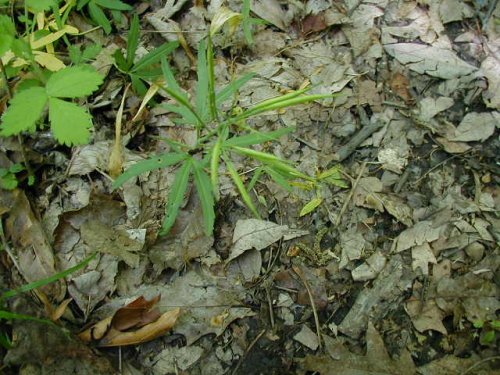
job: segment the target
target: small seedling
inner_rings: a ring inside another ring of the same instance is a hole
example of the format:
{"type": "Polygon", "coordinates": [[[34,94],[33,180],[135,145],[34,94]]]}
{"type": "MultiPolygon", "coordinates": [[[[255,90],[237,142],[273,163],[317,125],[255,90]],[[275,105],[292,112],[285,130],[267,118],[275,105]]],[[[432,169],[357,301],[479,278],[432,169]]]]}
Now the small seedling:
{"type": "Polygon", "coordinates": [[[86,7],[92,20],[97,24],[101,26],[106,34],[110,34],[112,30],[112,24],[106,13],[108,11],[110,12],[114,20],[120,22],[123,16],[122,11],[129,11],[133,9],[133,7],[119,0],[79,0],[77,6],[77,10],[81,10],[84,7],[86,7]]]}
{"type": "MultiPolygon", "coordinates": [[[[17,163],[7,168],[0,168],[0,189],[9,190],[14,190],[19,185],[18,177],[15,175],[26,170],[26,169],[21,163],[17,163]]],[[[28,185],[33,185],[34,181],[34,177],[30,176],[28,181],[28,185]]]]}
{"type": "Polygon", "coordinates": [[[138,16],[134,15],[131,24],[127,40],[127,48],[125,57],[119,48],[114,54],[115,64],[118,69],[123,73],[129,76],[135,91],[142,96],[146,95],[147,88],[143,81],[153,81],[158,79],[162,74],[161,68],[159,64],[161,58],[169,54],[178,47],[178,42],[173,42],[165,43],[150,52],[144,56],[138,61],[134,63],[134,60],[139,43],[140,32],[139,27],[140,25],[138,16]]]}

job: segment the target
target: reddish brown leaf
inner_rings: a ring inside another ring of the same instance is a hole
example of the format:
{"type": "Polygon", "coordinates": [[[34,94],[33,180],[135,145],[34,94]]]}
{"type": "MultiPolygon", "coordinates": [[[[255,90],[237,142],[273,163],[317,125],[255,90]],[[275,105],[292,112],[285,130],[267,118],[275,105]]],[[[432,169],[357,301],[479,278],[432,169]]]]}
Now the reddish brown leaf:
{"type": "Polygon", "coordinates": [[[118,331],[124,331],[133,327],[138,328],[155,321],[159,318],[161,314],[155,306],[159,301],[161,296],[159,295],[148,301],[142,296],[133,301],[120,309],[113,315],[111,326],[118,331]]]}
{"type": "Polygon", "coordinates": [[[163,313],[156,321],[146,325],[134,331],[126,332],[121,332],[111,328],[99,344],[100,347],[109,347],[129,345],[140,344],[154,339],[168,332],[175,324],[180,313],[180,309],[179,308],[163,313]]]}

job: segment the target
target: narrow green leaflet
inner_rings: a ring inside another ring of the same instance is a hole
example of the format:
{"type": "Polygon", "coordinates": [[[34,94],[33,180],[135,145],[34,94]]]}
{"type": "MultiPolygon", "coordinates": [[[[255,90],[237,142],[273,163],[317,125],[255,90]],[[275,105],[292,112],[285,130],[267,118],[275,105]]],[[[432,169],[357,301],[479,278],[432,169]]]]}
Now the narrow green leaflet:
{"type": "Polygon", "coordinates": [[[85,108],[83,108],[74,103],[69,102],[56,98],[49,98],[49,118],[54,136],[60,144],[65,144],[69,146],[88,143],[90,139],[90,128],[92,128],[92,118],[85,108]]]}
{"type": "Polygon", "coordinates": [[[286,134],[293,132],[295,129],[295,127],[287,127],[275,131],[267,132],[260,132],[256,131],[251,134],[240,136],[236,136],[229,139],[223,145],[227,147],[232,147],[236,146],[241,147],[246,147],[251,145],[258,144],[270,141],[274,141],[286,134]]]}
{"type": "Polygon", "coordinates": [[[289,183],[286,177],[285,177],[277,171],[276,171],[269,167],[265,167],[264,170],[274,181],[282,187],[289,192],[292,192],[292,187],[289,183]]]}
{"type": "Polygon", "coordinates": [[[100,6],[106,8],[114,10],[119,10],[124,11],[131,10],[134,8],[133,7],[119,0],[95,0],[95,3],[100,6]]]}
{"type": "MultiPolygon", "coordinates": [[[[185,102],[190,108],[189,100],[188,96],[184,92],[179,85],[175,79],[175,78],[168,61],[165,57],[162,57],[161,62],[162,72],[168,87],[171,91],[175,93],[176,96],[181,98],[180,104],[181,103],[184,105],[185,102]]],[[[174,98],[179,101],[175,96],[174,98]]],[[[192,107],[191,110],[192,112],[192,107]]]]}
{"type": "Polygon", "coordinates": [[[218,137],[217,141],[211,151],[210,160],[210,176],[212,187],[212,189],[217,200],[219,199],[219,190],[218,181],[220,160],[222,149],[223,137],[218,137]]]}
{"type": "Polygon", "coordinates": [[[175,153],[167,153],[162,155],[152,157],[146,160],[138,162],[129,168],[114,181],[113,185],[113,189],[116,189],[122,186],[125,182],[134,177],[136,177],[143,173],[151,171],[157,169],[165,168],[169,166],[174,165],[186,159],[188,156],[187,154],[175,153]]]}
{"type": "Polygon", "coordinates": [[[103,29],[106,34],[110,34],[112,30],[112,27],[110,22],[106,16],[103,10],[96,4],[94,0],[90,0],[88,4],[88,9],[91,17],[98,25],[102,26],[103,29]]]}
{"type": "Polygon", "coordinates": [[[81,66],[67,67],[55,73],[48,79],[46,87],[47,93],[50,97],[71,98],[75,98],[89,95],[96,91],[103,81],[103,76],[96,71],[92,66],[88,65],[81,66]]]}
{"type": "Polygon", "coordinates": [[[138,72],[143,69],[144,69],[153,64],[160,62],[162,58],[168,55],[178,47],[179,43],[175,41],[175,42],[164,43],[164,44],[153,50],[144,56],[132,67],[131,72],[138,72]]]}
{"type": "Polygon", "coordinates": [[[126,61],[128,68],[132,67],[134,60],[135,54],[139,44],[140,28],[139,18],[137,14],[134,14],[131,24],[127,40],[127,48],[126,61]]]}
{"type": "Polygon", "coordinates": [[[247,148],[237,147],[232,147],[231,149],[243,155],[251,157],[264,163],[283,174],[287,175],[290,178],[299,178],[307,180],[314,180],[314,179],[304,174],[281,159],[271,154],[258,151],[247,148]]]}
{"type": "Polygon", "coordinates": [[[172,120],[176,123],[183,124],[189,124],[194,126],[194,125],[198,123],[198,120],[191,110],[183,106],[170,104],[160,104],[160,108],[161,107],[173,113],[179,114],[182,117],[172,120]]]}
{"type": "Polygon", "coordinates": [[[193,167],[195,185],[199,196],[202,207],[204,219],[206,234],[210,235],[213,231],[215,219],[214,205],[215,205],[214,199],[214,195],[212,189],[210,178],[207,173],[203,169],[203,165],[198,161],[193,159],[193,167]]]}
{"type": "Polygon", "coordinates": [[[335,95],[329,94],[318,94],[314,95],[295,96],[290,98],[285,99],[286,95],[282,97],[274,98],[264,102],[244,112],[240,115],[235,118],[236,122],[259,114],[265,112],[293,106],[300,104],[306,103],[322,99],[331,98],[335,95]]]}
{"type": "Polygon", "coordinates": [[[247,206],[257,218],[261,218],[246,188],[245,187],[243,182],[237,171],[232,163],[226,156],[224,159],[228,170],[230,174],[244,201],[247,206]]]}
{"type": "Polygon", "coordinates": [[[242,86],[255,76],[255,73],[250,73],[232,82],[226,86],[216,94],[216,104],[219,105],[236,93],[242,86]]]}
{"type": "Polygon", "coordinates": [[[322,203],[323,199],[321,198],[314,198],[304,206],[300,212],[299,216],[301,217],[306,215],[312,212],[322,203]]]}
{"type": "Polygon", "coordinates": [[[198,52],[197,75],[196,102],[196,109],[202,119],[206,121],[211,121],[208,117],[209,95],[209,76],[207,63],[206,48],[206,42],[202,40],[199,45],[198,52]]]}
{"type": "Polygon", "coordinates": [[[162,226],[161,235],[167,234],[174,225],[184,198],[188,185],[190,173],[192,168],[192,164],[191,160],[187,160],[179,169],[176,174],[175,179],[170,191],[166,208],[166,216],[162,226]]]}
{"type": "Polygon", "coordinates": [[[34,130],[36,122],[42,114],[48,99],[44,88],[40,87],[31,87],[16,94],[13,99],[9,102],[9,106],[2,118],[2,124],[0,134],[3,136],[9,136],[18,134],[23,131],[34,130]]]}

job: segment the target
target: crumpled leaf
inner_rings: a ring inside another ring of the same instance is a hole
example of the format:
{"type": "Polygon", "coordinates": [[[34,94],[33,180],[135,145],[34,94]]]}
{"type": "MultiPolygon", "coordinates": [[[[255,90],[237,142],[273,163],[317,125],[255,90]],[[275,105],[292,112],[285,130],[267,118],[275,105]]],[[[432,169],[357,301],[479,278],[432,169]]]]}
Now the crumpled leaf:
{"type": "Polygon", "coordinates": [[[180,314],[180,308],[174,309],[161,314],[156,306],[160,298],[160,294],[149,301],[142,296],[121,308],[111,317],[107,317],[79,334],[79,336],[82,340],[87,342],[99,340],[98,346],[103,347],[111,347],[138,344],[153,340],[171,330],[180,314]]]}
{"type": "Polygon", "coordinates": [[[466,114],[457,128],[456,127],[455,136],[449,139],[450,141],[461,142],[484,141],[494,134],[495,128],[500,126],[500,113],[496,112],[488,112],[480,113],[472,112],[466,114]]]}
{"type": "Polygon", "coordinates": [[[348,350],[344,341],[340,338],[328,340],[331,348],[330,352],[336,352],[338,355],[338,360],[333,359],[329,356],[323,355],[307,355],[301,363],[301,367],[303,371],[312,372],[323,374],[348,375],[354,374],[359,375],[389,374],[400,375],[412,375],[416,373],[416,369],[410,354],[405,348],[398,358],[392,359],[386,350],[384,342],[380,334],[376,330],[371,322],[369,322],[366,335],[367,351],[366,355],[361,355],[352,353],[348,350]]]}
{"type": "Polygon", "coordinates": [[[427,74],[438,78],[449,79],[456,78],[476,72],[477,68],[460,59],[453,51],[437,47],[414,43],[398,43],[396,44],[386,44],[384,47],[387,53],[396,58],[400,63],[405,65],[412,70],[422,74],[427,74]]]}
{"type": "Polygon", "coordinates": [[[261,250],[269,246],[283,237],[286,241],[301,236],[308,234],[308,231],[290,229],[287,225],[279,225],[272,222],[255,219],[248,219],[246,220],[239,220],[236,225],[233,235],[233,246],[227,262],[231,261],[248,250],[253,249],[261,250]]]}

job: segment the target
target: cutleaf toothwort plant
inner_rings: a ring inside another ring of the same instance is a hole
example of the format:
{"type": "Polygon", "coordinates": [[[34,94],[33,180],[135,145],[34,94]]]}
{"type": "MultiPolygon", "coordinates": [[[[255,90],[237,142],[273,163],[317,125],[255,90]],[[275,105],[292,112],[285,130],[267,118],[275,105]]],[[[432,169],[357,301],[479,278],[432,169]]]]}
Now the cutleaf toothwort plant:
{"type": "Polygon", "coordinates": [[[234,96],[242,86],[252,78],[254,74],[249,74],[233,81],[220,90],[216,90],[215,84],[213,47],[209,36],[208,40],[202,40],[198,50],[197,77],[196,93],[192,98],[180,87],[166,58],[162,58],[161,66],[165,83],[163,88],[176,104],[162,104],[170,112],[178,115],[176,122],[196,129],[197,133],[197,140],[193,146],[170,140],[171,152],[151,157],[132,166],[114,181],[114,189],[122,186],[126,181],[147,171],[172,166],[178,166],[166,207],[166,214],[161,233],[166,234],[174,224],[185,197],[191,177],[199,195],[203,211],[206,233],[212,233],[215,219],[214,207],[219,191],[219,171],[223,163],[248,208],[258,217],[258,211],[234,163],[234,155],[240,155],[258,162],[260,174],[265,173],[286,189],[291,189],[290,181],[296,179],[315,180],[297,170],[294,166],[272,154],[255,150],[250,146],[273,141],[295,129],[289,127],[270,132],[260,132],[246,125],[247,119],[270,111],[332,97],[332,95],[306,95],[307,88],[263,101],[246,109],[223,111],[222,103],[234,96]]]}

